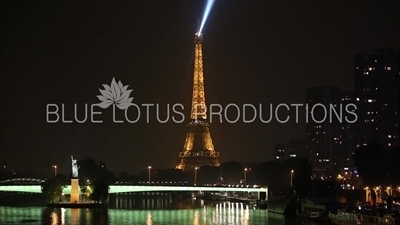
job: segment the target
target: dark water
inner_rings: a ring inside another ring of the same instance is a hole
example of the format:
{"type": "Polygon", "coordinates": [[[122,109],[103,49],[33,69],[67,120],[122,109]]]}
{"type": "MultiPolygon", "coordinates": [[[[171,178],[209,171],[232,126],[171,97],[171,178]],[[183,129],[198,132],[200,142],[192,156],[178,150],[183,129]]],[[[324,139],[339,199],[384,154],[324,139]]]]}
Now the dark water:
{"type": "Polygon", "coordinates": [[[171,225],[229,225],[279,225],[284,224],[303,225],[316,225],[318,224],[308,220],[286,220],[280,215],[269,213],[265,210],[256,209],[245,204],[224,202],[220,203],[207,203],[201,200],[172,200],[169,196],[139,198],[130,196],[113,196],[110,200],[110,209],[69,209],[60,208],[56,209],[41,207],[12,207],[0,206],[0,224],[39,224],[52,225],[60,224],[64,225],[93,224],[102,224],[133,225],[137,224],[148,225],[156,225],[160,224],[171,225]]]}

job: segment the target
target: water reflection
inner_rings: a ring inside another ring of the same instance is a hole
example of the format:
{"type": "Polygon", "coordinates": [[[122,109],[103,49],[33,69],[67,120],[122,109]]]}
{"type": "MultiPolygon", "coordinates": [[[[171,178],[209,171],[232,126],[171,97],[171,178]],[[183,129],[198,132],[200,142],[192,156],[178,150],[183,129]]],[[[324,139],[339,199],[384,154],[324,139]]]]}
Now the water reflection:
{"type": "Polygon", "coordinates": [[[199,222],[200,219],[199,212],[200,211],[196,210],[194,215],[193,224],[194,225],[200,225],[200,220],[199,222]]]}
{"type": "MultiPolygon", "coordinates": [[[[95,224],[109,224],[108,219],[109,214],[107,209],[86,209],[52,208],[33,207],[25,208],[16,208],[20,210],[14,211],[14,216],[10,217],[8,216],[13,214],[9,212],[10,207],[0,207],[0,215],[4,213],[7,216],[5,222],[9,222],[11,224],[15,224],[15,222],[23,223],[24,222],[36,222],[34,221],[27,221],[26,217],[27,218],[36,218],[37,221],[41,221],[41,224],[52,225],[64,225],[95,224]],[[30,214],[31,210],[28,209],[33,208],[41,210],[40,212],[35,210],[36,214],[30,214]]],[[[0,220],[0,224],[4,224],[0,220]]]]}
{"type": "Polygon", "coordinates": [[[58,208],[54,209],[39,207],[4,207],[0,206],[0,224],[19,224],[26,223],[30,224],[57,225],[99,224],[103,225],[114,224],[139,224],[154,225],[165,224],[184,225],[191,224],[195,225],[216,224],[249,225],[255,225],[259,224],[268,225],[289,225],[293,224],[298,225],[313,225],[317,224],[306,220],[285,220],[282,215],[270,214],[265,210],[256,210],[244,204],[227,202],[215,203],[204,202],[200,200],[174,200],[167,198],[143,198],[141,199],[124,197],[114,199],[115,205],[111,204],[109,209],[70,209],[58,208]]]}
{"type": "Polygon", "coordinates": [[[152,221],[151,217],[151,213],[150,211],[147,215],[147,218],[146,225],[152,225],[153,224],[152,221]]]}
{"type": "Polygon", "coordinates": [[[59,220],[57,213],[55,212],[51,212],[50,216],[51,220],[51,224],[53,225],[57,225],[58,223],[58,218],[59,220]]]}
{"type": "MultiPolygon", "coordinates": [[[[239,203],[235,203],[226,202],[222,203],[216,204],[214,209],[212,213],[212,220],[210,221],[214,224],[242,224],[244,225],[249,224],[250,218],[249,214],[250,210],[249,206],[239,203]]],[[[265,220],[267,215],[265,211],[265,220]]]]}
{"type": "Polygon", "coordinates": [[[67,211],[63,208],[61,208],[61,225],[65,225],[65,211],[67,211]]]}

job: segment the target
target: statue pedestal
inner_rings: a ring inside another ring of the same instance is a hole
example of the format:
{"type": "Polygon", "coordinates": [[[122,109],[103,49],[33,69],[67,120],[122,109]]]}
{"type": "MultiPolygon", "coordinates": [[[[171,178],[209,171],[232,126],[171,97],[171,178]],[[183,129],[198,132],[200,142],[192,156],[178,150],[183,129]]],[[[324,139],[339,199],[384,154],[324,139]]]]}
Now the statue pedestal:
{"type": "Polygon", "coordinates": [[[78,203],[79,201],[79,179],[75,178],[72,178],[71,181],[71,193],[70,202],[73,203],[78,203]]]}

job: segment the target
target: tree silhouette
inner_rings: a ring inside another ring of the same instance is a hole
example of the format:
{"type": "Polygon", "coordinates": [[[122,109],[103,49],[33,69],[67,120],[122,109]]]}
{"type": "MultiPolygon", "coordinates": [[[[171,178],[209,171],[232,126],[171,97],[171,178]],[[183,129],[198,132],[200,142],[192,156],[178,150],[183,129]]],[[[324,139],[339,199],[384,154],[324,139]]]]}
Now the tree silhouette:
{"type": "Polygon", "coordinates": [[[41,185],[42,191],[43,195],[44,194],[47,201],[50,202],[54,203],[55,202],[59,202],[61,198],[62,194],[62,192],[65,187],[62,183],[59,177],[53,177],[48,179],[41,185]]]}
{"type": "Polygon", "coordinates": [[[386,159],[387,152],[384,150],[383,146],[377,143],[372,143],[372,144],[365,146],[360,147],[354,152],[353,157],[354,163],[357,168],[357,170],[365,185],[369,186],[373,186],[384,185],[388,180],[387,178],[389,166],[388,159],[386,159]]]}
{"type": "Polygon", "coordinates": [[[387,169],[388,171],[388,181],[390,184],[391,185],[396,186],[400,185],[400,167],[398,161],[399,163],[400,155],[400,148],[398,147],[394,147],[396,148],[391,148],[388,153],[387,159],[388,159],[387,169]]]}
{"type": "Polygon", "coordinates": [[[88,158],[80,161],[78,163],[80,167],[79,172],[79,177],[84,180],[92,180],[101,174],[100,173],[99,167],[94,158],[88,158]]]}
{"type": "Polygon", "coordinates": [[[308,159],[309,158],[293,158],[287,161],[290,170],[294,170],[293,175],[293,185],[295,192],[296,190],[296,195],[301,196],[307,196],[311,190],[312,186],[312,179],[311,181],[312,173],[312,167],[308,159]]]}
{"type": "Polygon", "coordinates": [[[104,179],[105,178],[100,177],[96,177],[98,178],[95,178],[90,186],[90,188],[92,191],[90,195],[90,199],[95,201],[97,203],[104,203],[108,201],[109,190],[109,186],[104,179]]]}
{"type": "Polygon", "coordinates": [[[223,179],[228,183],[231,184],[239,184],[240,180],[243,179],[244,175],[244,167],[239,163],[235,161],[229,161],[227,162],[222,164],[221,168],[222,172],[223,179]]]}
{"type": "MultiPolygon", "coordinates": [[[[214,184],[219,182],[220,168],[206,165],[201,167],[200,168],[197,173],[197,179],[198,183],[207,184],[214,184]]],[[[194,176],[195,175],[189,176],[193,178],[190,179],[193,180],[194,176]]],[[[194,174],[194,171],[193,173],[190,174],[194,174]]]]}

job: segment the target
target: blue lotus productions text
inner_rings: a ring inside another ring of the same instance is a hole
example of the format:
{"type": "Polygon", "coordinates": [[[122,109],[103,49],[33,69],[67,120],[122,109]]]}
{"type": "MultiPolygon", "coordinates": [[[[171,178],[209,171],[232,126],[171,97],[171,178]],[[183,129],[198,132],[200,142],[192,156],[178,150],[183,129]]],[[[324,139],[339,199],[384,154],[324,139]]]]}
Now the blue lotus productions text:
{"type": "MultiPolygon", "coordinates": [[[[358,117],[356,112],[357,108],[355,104],[325,104],[319,103],[311,105],[298,103],[294,104],[287,104],[283,103],[277,104],[258,105],[248,104],[239,105],[232,103],[227,105],[215,104],[210,104],[208,107],[204,105],[198,105],[206,109],[202,112],[194,112],[193,120],[197,121],[197,118],[202,118],[207,117],[210,123],[266,123],[276,122],[281,123],[287,123],[293,119],[297,123],[301,122],[308,123],[323,123],[336,121],[340,123],[355,123],[358,117]],[[300,118],[301,114],[304,118],[300,118]]],[[[185,123],[184,105],[179,103],[162,105],[158,104],[149,103],[147,104],[133,104],[123,110],[116,109],[115,105],[113,105],[112,121],[115,123],[136,123],[144,119],[148,123],[154,122],[161,123],[173,122],[176,123],[185,123]]],[[[71,105],[46,104],[46,119],[48,123],[103,123],[102,117],[103,110],[97,104],[71,105]]]]}

